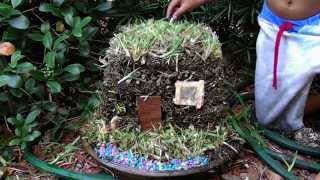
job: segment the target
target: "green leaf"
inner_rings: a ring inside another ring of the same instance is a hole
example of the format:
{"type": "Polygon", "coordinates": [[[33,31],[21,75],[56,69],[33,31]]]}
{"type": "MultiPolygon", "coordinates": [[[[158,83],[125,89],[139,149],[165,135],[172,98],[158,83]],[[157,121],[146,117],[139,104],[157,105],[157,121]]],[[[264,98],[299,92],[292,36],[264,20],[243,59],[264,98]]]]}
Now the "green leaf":
{"type": "Polygon", "coordinates": [[[14,15],[20,15],[21,13],[20,11],[16,10],[9,5],[4,3],[0,3],[0,15],[6,18],[8,18],[14,15]]]}
{"type": "Polygon", "coordinates": [[[89,24],[91,22],[92,18],[93,17],[88,16],[86,17],[82,20],[81,21],[80,25],[81,27],[82,28],[89,24]]]}
{"type": "Polygon", "coordinates": [[[24,62],[26,63],[22,63],[18,65],[17,66],[17,73],[21,74],[28,73],[33,70],[35,70],[35,66],[29,62],[24,62]]]}
{"type": "Polygon", "coordinates": [[[41,42],[43,39],[44,37],[41,33],[37,32],[39,33],[35,32],[34,33],[30,33],[27,35],[29,39],[33,40],[34,41],[41,42]]]}
{"type": "Polygon", "coordinates": [[[104,12],[110,10],[112,7],[112,3],[110,2],[105,2],[100,4],[95,8],[95,9],[101,12],[104,12]]]}
{"type": "Polygon", "coordinates": [[[19,137],[20,135],[21,137],[21,132],[20,128],[16,128],[15,131],[15,135],[19,137]]]}
{"type": "Polygon", "coordinates": [[[44,23],[42,23],[40,27],[40,31],[45,34],[48,32],[49,32],[50,28],[50,23],[46,22],[44,23]]]}
{"type": "Polygon", "coordinates": [[[33,94],[39,99],[44,99],[45,97],[46,92],[44,87],[42,86],[37,86],[36,88],[35,86],[34,93],[33,94]]]}
{"type": "Polygon", "coordinates": [[[23,93],[18,89],[10,89],[9,91],[11,94],[12,95],[15,97],[19,98],[23,97],[23,93]]]}
{"type": "Polygon", "coordinates": [[[47,83],[47,87],[48,87],[50,92],[53,93],[60,93],[62,88],[60,83],[56,81],[48,81],[47,83]]]}
{"type": "Polygon", "coordinates": [[[11,68],[15,68],[17,65],[18,61],[19,61],[25,57],[25,55],[24,57],[21,53],[21,51],[16,51],[16,53],[15,51],[13,55],[12,53],[11,60],[11,61],[9,65],[11,68]]]}
{"type": "Polygon", "coordinates": [[[101,104],[101,97],[100,99],[98,95],[92,95],[92,96],[89,100],[87,106],[91,109],[93,109],[97,107],[101,104]]]}
{"type": "Polygon", "coordinates": [[[46,63],[48,67],[51,68],[55,68],[55,59],[56,53],[52,51],[50,52],[49,52],[45,55],[44,59],[45,65],[46,63]]]}
{"type": "Polygon", "coordinates": [[[64,0],[53,0],[53,4],[56,6],[60,7],[64,2],[64,0]]]}
{"type": "Polygon", "coordinates": [[[7,4],[3,3],[0,3],[0,15],[6,17],[7,17],[7,15],[14,9],[12,7],[7,4]]]}
{"type": "Polygon", "coordinates": [[[30,127],[28,128],[33,128],[37,126],[39,124],[36,122],[33,123],[28,125],[30,127]]]}
{"type": "MultiPolygon", "coordinates": [[[[19,112],[16,116],[17,123],[14,124],[16,124],[21,123],[25,120],[24,119],[23,117],[19,112]]],[[[22,124],[20,124],[20,125],[21,125],[22,124]]]]}
{"type": "Polygon", "coordinates": [[[41,12],[51,12],[53,7],[51,4],[47,3],[42,3],[41,5],[40,3],[39,10],[41,12]]]}
{"type": "Polygon", "coordinates": [[[9,146],[13,146],[18,145],[21,143],[21,139],[14,139],[10,141],[9,146]]]}
{"type": "Polygon", "coordinates": [[[64,71],[68,72],[74,75],[78,75],[83,72],[85,71],[85,67],[83,65],[79,64],[71,64],[64,68],[64,71]]]}
{"type": "Polygon", "coordinates": [[[30,24],[30,23],[29,19],[25,16],[24,15],[20,15],[19,17],[14,18],[10,20],[9,21],[10,26],[14,28],[24,30],[28,28],[30,24]]]}
{"type": "Polygon", "coordinates": [[[64,19],[67,24],[72,27],[74,23],[73,15],[73,11],[70,9],[69,9],[63,13],[64,19]]]}
{"type": "Polygon", "coordinates": [[[44,37],[42,41],[44,46],[48,49],[51,49],[53,43],[53,39],[51,33],[49,32],[47,32],[44,37]]]}
{"type": "Polygon", "coordinates": [[[69,38],[69,36],[64,34],[63,35],[56,39],[53,46],[53,49],[56,50],[60,44],[64,41],[69,38]]]}
{"type": "Polygon", "coordinates": [[[79,38],[82,36],[82,32],[81,21],[80,17],[75,17],[74,19],[74,23],[72,31],[72,35],[79,38]]]}
{"type": "MultiPolygon", "coordinates": [[[[66,60],[65,57],[65,51],[64,50],[60,50],[56,55],[56,62],[60,64],[64,64],[66,60]]],[[[59,49],[58,47],[57,49],[59,49]]]]}
{"type": "Polygon", "coordinates": [[[39,11],[42,12],[48,12],[46,13],[50,12],[53,15],[58,17],[62,17],[62,14],[60,9],[56,7],[52,4],[46,3],[42,3],[39,7],[39,11]]]}
{"type": "Polygon", "coordinates": [[[44,109],[50,112],[56,112],[57,110],[57,104],[53,102],[46,102],[46,104],[45,102],[43,106],[44,108],[44,109]]]}
{"type": "Polygon", "coordinates": [[[28,79],[25,83],[25,87],[26,91],[27,91],[32,94],[33,92],[34,94],[36,82],[34,79],[28,79]]]}
{"type": "Polygon", "coordinates": [[[77,1],[74,5],[77,10],[83,14],[88,14],[88,7],[86,3],[77,1]]]}
{"type": "Polygon", "coordinates": [[[35,138],[30,134],[31,135],[28,135],[22,138],[23,141],[26,142],[30,142],[34,141],[35,138]]]}
{"type": "Polygon", "coordinates": [[[23,140],[20,146],[22,150],[24,150],[28,147],[27,146],[26,142],[23,142],[23,140]]]}
{"type": "Polygon", "coordinates": [[[2,41],[15,41],[19,39],[20,38],[21,34],[20,30],[14,29],[16,28],[8,27],[6,31],[3,32],[2,41]]]}
{"type": "Polygon", "coordinates": [[[15,8],[19,6],[23,1],[24,0],[11,0],[12,7],[15,8]]]}
{"type": "Polygon", "coordinates": [[[35,119],[40,115],[41,111],[39,110],[35,110],[31,112],[30,112],[25,120],[25,124],[32,124],[30,123],[34,122],[35,119]]]}
{"type": "Polygon", "coordinates": [[[0,75],[0,87],[7,85],[10,79],[11,78],[7,75],[0,75]]]}
{"type": "Polygon", "coordinates": [[[75,27],[77,28],[74,28],[72,32],[73,36],[80,38],[82,35],[82,31],[80,27],[75,27]]]}
{"type": "Polygon", "coordinates": [[[87,41],[83,41],[83,43],[82,41],[78,50],[80,56],[84,57],[88,57],[90,53],[90,46],[88,42],[87,41]]]}
{"type": "Polygon", "coordinates": [[[6,120],[10,123],[10,124],[15,125],[17,122],[16,118],[13,118],[11,117],[6,120]]]}
{"type": "Polygon", "coordinates": [[[97,32],[98,30],[98,28],[96,27],[92,27],[88,26],[90,27],[85,28],[82,34],[81,40],[79,41],[83,42],[81,41],[86,41],[93,38],[97,32]]]}
{"type": "Polygon", "coordinates": [[[80,75],[78,75],[68,74],[70,73],[66,74],[63,76],[63,80],[66,81],[70,82],[79,80],[80,79],[80,75]]]}
{"type": "Polygon", "coordinates": [[[33,78],[38,81],[46,81],[46,79],[42,71],[36,70],[32,72],[31,73],[33,78]]]}
{"type": "Polygon", "coordinates": [[[12,88],[18,88],[22,86],[23,82],[22,78],[20,77],[22,76],[16,75],[9,75],[9,81],[7,83],[8,86],[12,88]]]}
{"type": "Polygon", "coordinates": [[[33,141],[41,135],[42,134],[38,131],[33,131],[32,134],[28,135],[22,139],[26,142],[32,142],[33,141]]]}
{"type": "Polygon", "coordinates": [[[33,131],[32,135],[34,138],[34,139],[38,138],[41,134],[41,132],[37,131],[33,131]]]}

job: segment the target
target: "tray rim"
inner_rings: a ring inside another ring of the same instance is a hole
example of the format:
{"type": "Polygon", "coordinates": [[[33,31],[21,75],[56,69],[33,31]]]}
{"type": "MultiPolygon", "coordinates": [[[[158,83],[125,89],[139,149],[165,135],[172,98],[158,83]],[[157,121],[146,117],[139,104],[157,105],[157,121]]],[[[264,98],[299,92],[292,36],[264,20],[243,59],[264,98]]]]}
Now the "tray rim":
{"type": "MultiPolygon", "coordinates": [[[[211,167],[210,164],[207,166],[200,167],[194,168],[187,170],[165,171],[158,172],[154,172],[143,170],[135,169],[137,168],[128,167],[103,160],[97,157],[96,153],[91,146],[86,140],[82,140],[82,143],[86,152],[104,167],[116,174],[126,174],[132,176],[136,176],[154,178],[179,177],[192,175],[202,173],[208,172],[209,170],[220,167],[224,164],[223,162],[218,165],[211,167]],[[116,171],[117,173],[114,172],[116,171]]],[[[229,153],[228,156],[236,156],[237,152],[231,151],[234,153],[229,153]]],[[[239,142],[240,146],[238,150],[239,152],[242,147],[241,142],[239,142]]]]}

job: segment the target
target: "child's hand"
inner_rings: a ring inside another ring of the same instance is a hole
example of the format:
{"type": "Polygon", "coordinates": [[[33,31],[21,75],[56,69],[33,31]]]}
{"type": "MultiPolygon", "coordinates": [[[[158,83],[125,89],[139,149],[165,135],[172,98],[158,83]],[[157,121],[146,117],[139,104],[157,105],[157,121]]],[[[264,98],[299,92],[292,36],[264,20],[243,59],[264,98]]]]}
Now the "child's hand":
{"type": "Polygon", "coordinates": [[[167,18],[171,18],[173,20],[179,19],[180,17],[186,13],[191,11],[209,1],[207,0],[172,0],[169,5],[167,11],[167,18]]]}

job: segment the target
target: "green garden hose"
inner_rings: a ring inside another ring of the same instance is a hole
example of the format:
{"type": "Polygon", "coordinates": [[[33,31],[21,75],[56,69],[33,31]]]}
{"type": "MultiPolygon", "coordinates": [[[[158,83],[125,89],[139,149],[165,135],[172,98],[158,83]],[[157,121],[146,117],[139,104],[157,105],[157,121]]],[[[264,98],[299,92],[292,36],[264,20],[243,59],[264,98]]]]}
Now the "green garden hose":
{"type": "Polygon", "coordinates": [[[272,169],[280,175],[285,178],[291,180],[298,180],[299,178],[286,170],[280,163],[272,158],[266,150],[266,149],[261,146],[261,145],[257,143],[253,140],[247,139],[247,142],[260,158],[263,162],[264,162],[272,169]]]}
{"type": "MultiPolygon", "coordinates": [[[[269,139],[273,142],[285,148],[287,148],[294,151],[298,151],[299,153],[315,157],[320,157],[320,148],[316,148],[310,147],[303,145],[299,144],[296,142],[276,132],[270,130],[263,127],[259,127],[262,131],[263,135],[269,139]]],[[[250,93],[248,93],[248,94],[240,96],[237,96],[238,100],[239,101],[254,100],[254,95],[250,93]]],[[[254,119],[250,119],[251,122],[255,121],[254,119]]],[[[236,101],[237,101],[237,99],[233,100],[236,101]]],[[[252,116],[253,118],[256,116],[252,116]]],[[[234,101],[233,104],[235,103],[234,101]]]]}
{"type": "Polygon", "coordinates": [[[24,158],[32,165],[37,168],[60,177],[63,178],[67,179],[82,180],[112,180],[115,179],[111,176],[106,174],[96,174],[92,175],[79,173],[67,170],[66,170],[55,165],[52,165],[45,162],[39,159],[31,153],[30,146],[29,146],[25,149],[24,154],[24,158]]]}
{"type": "Polygon", "coordinates": [[[309,155],[315,157],[320,157],[320,148],[316,148],[310,147],[296,143],[296,142],[276,132],[269,130],[265,128],[261,127],[264,136],[265,136],[273,142],[281,146],[289,149],[295,151],[297,151],[302,154],[309,155]]]}
{"type": "Polygon", "coordinates": [[[254,138],[250,137],[250,133],[248,131],[242,130],[235,118],[231,118],[230,120],[233,127],[241,137],[245,139],[250,146],[256,153],[263,162],[265,163],[273,170],[283,177],[290,180],[298,180],[298,177],[287,171],[279,162],[275,160],[271,157],[263,146],[257,142],[254,138]]]}
{"type": "MultiPolygon", "coordinates": [[[[306,161],[298,159],[297,158],[293,166],[303,169],[308,170],[314,172],[320,172],[320,164],[310,161],[306,161]]],[[[294,158],[293,156],[287,155],[280,153],[275,152],[271,150],[267,150],[267,153],[273,158],[280,161],[284,160],[290,163],[292,163],[292,162],[294,158]]]]}
{"type": "MultiPolygon", "coordinates": [[[[320,172],[320,164],[312,161],[306,161],[299,159],[293,160],[296,159],[292,156],[274,152],[261,144],[261,142],[250,135],[250,129],[243,130],[235,118],[231,118],[230,121],[233,127],[242,138],[246,140],[251,147],[256,153],[260,158],[262,160],[277,173],[287,179],[295,179],[299,178],[295,176],[290,172],[286,171],[280,164],[278,161],[286,161],[290,163],[294,162],[294,166],[300,168],[315,172],[320,172]]],[[[320,157],[320,148],[316,148],[304,146],[299,144],[292,140],[276,132],[267,129],[262,127],[259,127],[264,136],[271,140],[273,142],[283,147],[294,151],[298,151],[299,153],[316,157],[320,157]]],[[[252,116],[248,123],[253,122],[255,116],[252,116]]],[[[243,103],[243,100],[248,100],[238,96],[239,100],[243,103]]],[[[249,99],[254,99],[253,96],[250,96],[249,99]]]]}

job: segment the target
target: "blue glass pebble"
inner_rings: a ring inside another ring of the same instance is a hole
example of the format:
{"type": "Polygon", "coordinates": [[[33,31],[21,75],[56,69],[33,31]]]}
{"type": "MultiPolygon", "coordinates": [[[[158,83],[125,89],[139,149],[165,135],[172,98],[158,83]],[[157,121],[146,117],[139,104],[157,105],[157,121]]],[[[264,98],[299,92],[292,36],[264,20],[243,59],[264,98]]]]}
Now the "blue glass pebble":
{"type": "Polygon", "coordinates": [[[184,160],[176,159],[172,159],[167,162],[161,162],[157,160],[149,160],[145,157],[136,155],[131,151],[121,151],[116,145],[108,143],[110,144],[99,144],[96,149],[98,157],[103,160],[107,158],[112,160],[112,162],[134,168],[142,170],[152,171],[156,172],[161,171],[169,171],[184,170],[188,170],[197,167],[203,166],[207,166],[209,161],[207,156],[199,156],[193,157],[189,156],[184,160]]]}

